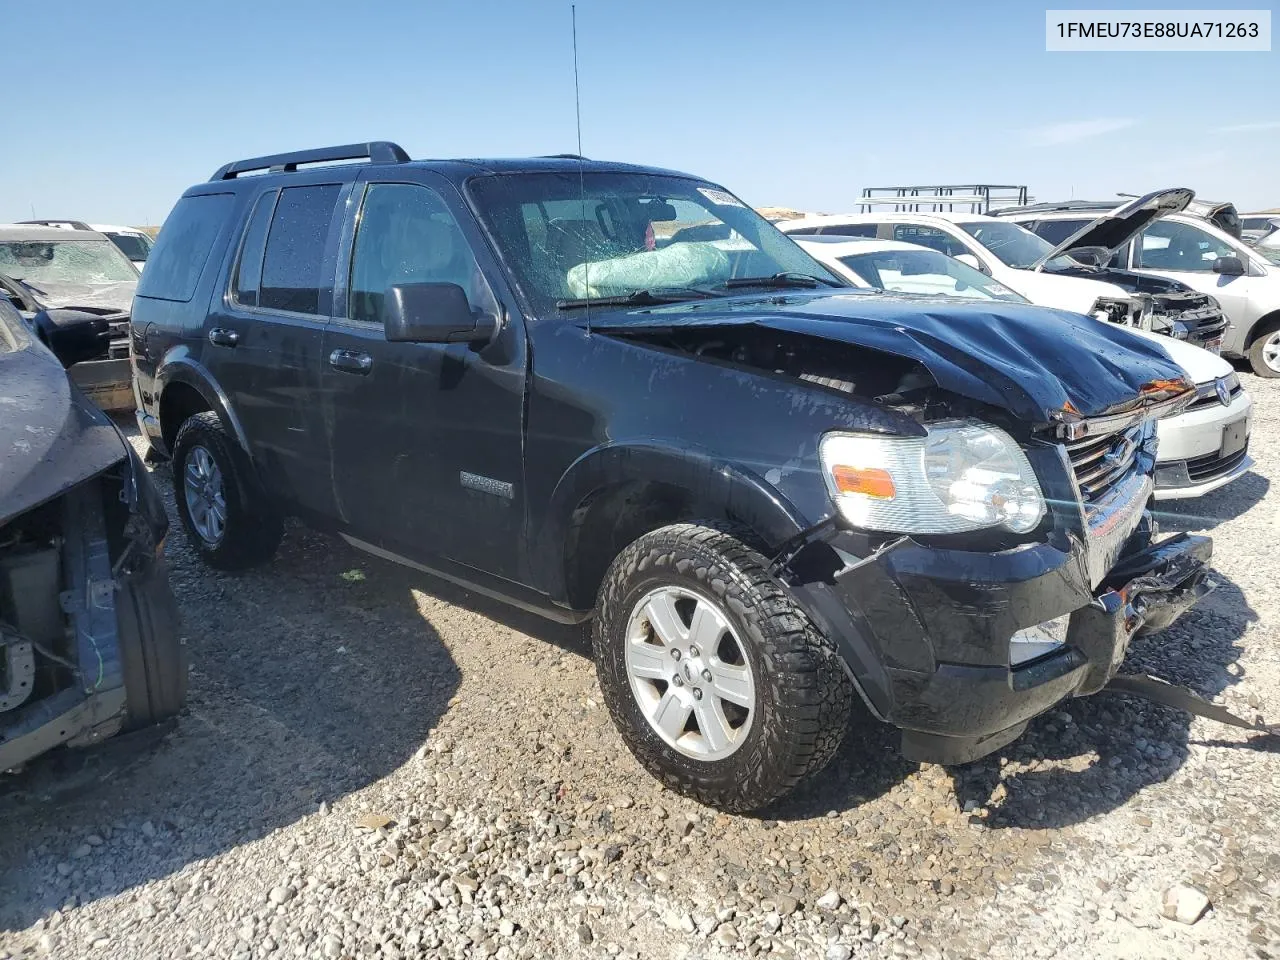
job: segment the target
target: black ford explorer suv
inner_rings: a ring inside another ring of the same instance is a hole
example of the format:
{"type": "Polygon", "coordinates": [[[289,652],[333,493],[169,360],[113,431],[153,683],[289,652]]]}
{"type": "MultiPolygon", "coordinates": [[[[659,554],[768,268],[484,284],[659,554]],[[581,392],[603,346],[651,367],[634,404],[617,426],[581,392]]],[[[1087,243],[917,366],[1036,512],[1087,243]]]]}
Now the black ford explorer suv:
{"type": "Polygon", "coordinates": [[[727,810],[753,810],[785,794],[834,755],[858,696],[874,716],[903,730],[903,750],[914,759],[961,763],[997,749],[1062,698],[1096,692],[1113,675],[1133,634],[1164,628],[1206,591],[1210,540],[1180,535],[1156,544],[1149,513],[1157,415],[1189,403],[1194,392],[1164,352],[1117,327],[1018,303],[946,301],[862,293],[846,287],[725,188],[689,175],[573,157],[412,162],[397,145],[380,142],[237,161],[186,192],[166,222],[141,280],[132,320],[139,422],[159,454],[172,456],[180,517],[194,546],[212,565],[233,569],[268,560],[281,537],[281,516],[293,513],[369,552],[430,571],[563,622],[594,620],[594,653],[603,693],[620,732],[643,765],[675,789],[727,810]]]}

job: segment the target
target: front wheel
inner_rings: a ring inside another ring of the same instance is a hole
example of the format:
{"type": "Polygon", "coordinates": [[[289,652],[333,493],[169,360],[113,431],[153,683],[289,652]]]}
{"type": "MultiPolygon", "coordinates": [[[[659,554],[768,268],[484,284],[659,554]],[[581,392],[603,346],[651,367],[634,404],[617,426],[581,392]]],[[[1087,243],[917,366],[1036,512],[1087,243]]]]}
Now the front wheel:
{"type": "Polygon", "coordinates": [[[1248,348],[1247,357],[1254,373],[1263,378],[1280,378],[1280,326],[1258,335],[1248,348]]]}
{"type": "Polygon", "coordinates": [[[623,550],[610,567],[599,594],[592,642],[599,681],[614,722],[630,749],[649,772],[675,790],[714,807],[734,812],[757,810],[780,798],[827,764],[840,745],[852,708],[853,688],[832,647],[770,575],[766,559],[731,532],[697,524],[677,524],[646,534],[623,550]]]}

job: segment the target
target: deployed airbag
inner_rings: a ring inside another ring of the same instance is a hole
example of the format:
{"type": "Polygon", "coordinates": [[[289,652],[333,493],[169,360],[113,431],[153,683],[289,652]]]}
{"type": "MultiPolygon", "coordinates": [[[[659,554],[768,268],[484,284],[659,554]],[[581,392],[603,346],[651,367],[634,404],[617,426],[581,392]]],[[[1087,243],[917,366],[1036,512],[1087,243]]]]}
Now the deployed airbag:
{"type": "Polygon", "coordinates": [[[606,260],[578,264],[567,271],[567,284],[571,297],[580,298],[623,294],[638,290],[691,286],[725,279],[730,273],[729,255],[710,243],[696,242],[678,242],[660,249],[645,251],[606,260]]]}

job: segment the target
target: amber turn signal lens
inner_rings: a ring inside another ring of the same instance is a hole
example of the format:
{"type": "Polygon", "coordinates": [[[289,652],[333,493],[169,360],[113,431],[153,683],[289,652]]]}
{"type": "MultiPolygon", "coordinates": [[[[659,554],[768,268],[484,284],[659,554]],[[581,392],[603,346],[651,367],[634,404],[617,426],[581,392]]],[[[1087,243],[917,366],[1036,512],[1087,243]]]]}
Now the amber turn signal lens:
{"type": "Polygon", "coordinates": [[[892,499],[896,492],[892,478],[887,471],[877,468],[857,468],[841,465],[837,465],[832,468],[832,474],[837,490],[842,493],[854,493],[884,499],[892,499]]]}

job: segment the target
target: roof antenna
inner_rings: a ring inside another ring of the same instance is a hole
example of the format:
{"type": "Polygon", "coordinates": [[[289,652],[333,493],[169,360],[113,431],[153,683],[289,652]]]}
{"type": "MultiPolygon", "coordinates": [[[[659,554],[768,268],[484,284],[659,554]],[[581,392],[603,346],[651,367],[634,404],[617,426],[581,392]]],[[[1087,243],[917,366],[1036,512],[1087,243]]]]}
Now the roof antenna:
{"type": "MultiPolygon", "coordinates": [[[[575,112],[580,193],[580,215],[582,223],[586,221],[585,187],[582,148],[579,73],[577,41],[576,36],[576,4],[571,4],[571,21],[574,74],[575,112]]],[[[589,265],[584,262],[585,311],[586,334],[591,335],[591,321],[589,265]]]]}

